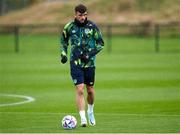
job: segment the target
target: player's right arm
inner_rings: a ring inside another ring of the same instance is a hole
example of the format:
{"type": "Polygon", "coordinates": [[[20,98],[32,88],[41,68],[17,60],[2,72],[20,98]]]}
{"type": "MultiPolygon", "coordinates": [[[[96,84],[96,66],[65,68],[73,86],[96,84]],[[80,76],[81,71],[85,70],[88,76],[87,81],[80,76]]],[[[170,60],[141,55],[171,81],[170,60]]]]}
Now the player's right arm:
{"type": "Polygon", "coordinates": [[[67,62],[67,53],[69,42],[69,31],[72,23],[70,22],[66,24],[63,30],[61,38],[61,61],[63,64],[67,62]]]}

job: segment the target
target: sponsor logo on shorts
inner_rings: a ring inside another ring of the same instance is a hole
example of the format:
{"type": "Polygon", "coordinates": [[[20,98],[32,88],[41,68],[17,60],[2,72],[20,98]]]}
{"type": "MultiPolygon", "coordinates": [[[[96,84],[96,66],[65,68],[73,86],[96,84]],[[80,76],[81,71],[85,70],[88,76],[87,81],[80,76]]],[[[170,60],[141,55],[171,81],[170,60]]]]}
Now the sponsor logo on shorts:
{"type": "Polygon", "coordinates": [[[90,85],[93,85],[93,82],[90,82],[90,85]]]}
{"type": "Polygon", "coordinates": [[[77,79],[75,79],[73,81],[75,85],[77,83],[77,79]]]}

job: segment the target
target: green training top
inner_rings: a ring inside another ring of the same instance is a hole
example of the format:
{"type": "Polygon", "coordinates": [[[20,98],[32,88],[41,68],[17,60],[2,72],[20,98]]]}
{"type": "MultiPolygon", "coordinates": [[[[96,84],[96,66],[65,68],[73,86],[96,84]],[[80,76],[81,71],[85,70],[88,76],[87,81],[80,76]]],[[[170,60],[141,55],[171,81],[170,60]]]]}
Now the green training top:
{"type": "Polygon", "coordinates": [[[87,20],[86,24],[82,25],[78,25],[75,21],[70,22],[66,24],[63,30],[61,38],[61,55],[67,55],[67,51],[69,43],[69,41],[71,45],[70,62],[72,64],[74,64],[80,67],[85,68],[90,67],[94,67],[95,65],[95,60],[96,54],[102,50],[104,45],[104,42],[102,38],[102,35],[99,29],[98,28],[92,21],[88,20],[87,20]],[[85,63],[82,59],[82,55],[87,55],[88,57],[87,63],[86,61],[85,63]]]}

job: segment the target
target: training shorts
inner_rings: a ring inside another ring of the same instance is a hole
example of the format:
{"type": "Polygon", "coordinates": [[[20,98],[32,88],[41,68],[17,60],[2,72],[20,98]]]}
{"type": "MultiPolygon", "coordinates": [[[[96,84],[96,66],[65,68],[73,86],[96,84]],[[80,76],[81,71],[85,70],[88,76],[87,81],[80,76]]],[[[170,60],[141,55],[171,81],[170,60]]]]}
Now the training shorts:
{"type": "Polygon", "coordinates": [[[74,64],[72,64],[70,65],[71,75],[72,79],[74,84],[76,85],[84,83],[85,84],[89,86],[93,86],[94,85],[95,77],[95,67],[82,68],[74,64]]]}

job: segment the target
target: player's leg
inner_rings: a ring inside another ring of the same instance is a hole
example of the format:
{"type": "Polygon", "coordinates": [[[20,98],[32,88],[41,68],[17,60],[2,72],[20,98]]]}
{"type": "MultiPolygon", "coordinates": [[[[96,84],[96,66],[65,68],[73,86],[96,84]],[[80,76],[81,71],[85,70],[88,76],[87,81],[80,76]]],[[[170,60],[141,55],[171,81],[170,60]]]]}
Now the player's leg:
{"type": "Polygon", "coordinates": [[[87,94],[88,108],[87,112],[89,121],[89,124],[94,126],[96,123],[94,115],[94,90],[93,86],[86,85],[88,86],[86,86],[87,90],[87,94]]]}
{"type": "Polygon", "coordinates": [[[81,120],[81,126],[85,127],[87,124],[87,122],[85,114],[85,107],[84,92],[84,73],[82,69],[78,67],[73,64],[71,64],[71,76],[75,86],[76,86],[76,100],[77,108],[78,108],[81,120]]]}
{"type": "Polygon", "coordinates": [[[93,105],[94,103],[94,90],[93,86],[86,85],[87,93],[87,100],[88,104],[93,105]]]}
{"type": "Polygon", "coordinates": [[[94,115],[94,94],[95,94],[93,86],[94,85],[95,77],[95,68],[93,67],[89,67],[91,68],[87,68],[85,72],[85,81],[84,81],[86,85],[87,91],[87,96],[88,108],[87,112],[88,114],[89,124],[91,125],[95,125],[96,123],[94,115]]]}
{"type": "Polygon", "coordinates": [[[86,127],[87,123],[86,117],[85,114],[85,107],[84,92],[84,83],[76,85],[76,102],[79,112],[81,120],[81,125],[82,127],[86,127]]]}

